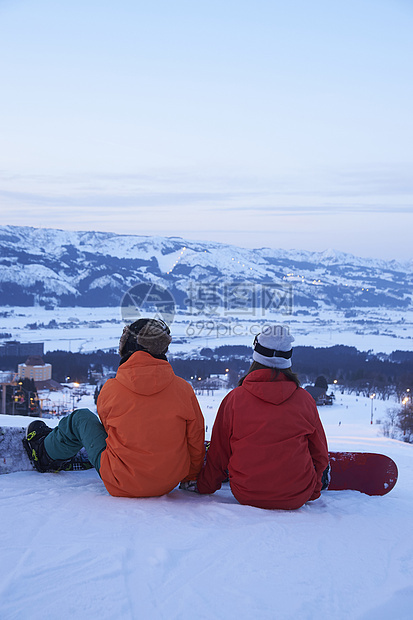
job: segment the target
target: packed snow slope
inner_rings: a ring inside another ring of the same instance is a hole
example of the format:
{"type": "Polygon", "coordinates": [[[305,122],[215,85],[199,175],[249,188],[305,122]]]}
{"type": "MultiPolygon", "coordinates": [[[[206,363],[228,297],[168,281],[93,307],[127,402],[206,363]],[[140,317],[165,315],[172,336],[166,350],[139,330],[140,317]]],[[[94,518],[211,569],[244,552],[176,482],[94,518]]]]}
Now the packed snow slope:
{"type": "MultiPolygon", "coordinates": [[[[385,497],[370,497],[354,491],[325,491],[320,499],[295,511],[268,511],[237,504],[227,484],[212,496],[199,496],[176,489],[165,497],[145,499],[114,498],[108,495],[96,471],[40,474],[34,471],[0,476],[1,543],[0,582],[0,619],[63,620],[76,618],[123,619],[238,619],[411,620],[413,605],[413,540],[411,534],[413,507],[413,446],[380,436],[380,425],[370,423],[371,401],[338,393],[335,404],[320,410],[331,450],[375,451],[387,454],[397,462],[400,478],[395,488],[385,497]]],[[[222,394],[199,397],[209,429],[208,435],[222,394]]],[[[29,419],[0,415],[0,424],[26,425],[29,419]]],[[[384,416],[388,404],[374,401],[374,419],[384,416]]]]}

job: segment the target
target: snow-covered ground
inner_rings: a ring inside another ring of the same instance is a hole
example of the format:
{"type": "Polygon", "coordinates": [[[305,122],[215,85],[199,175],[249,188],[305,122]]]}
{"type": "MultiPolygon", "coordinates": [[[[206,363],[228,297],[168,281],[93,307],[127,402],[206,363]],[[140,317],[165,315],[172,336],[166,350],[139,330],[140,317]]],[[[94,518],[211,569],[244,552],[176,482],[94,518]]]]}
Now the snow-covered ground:
{"type": "MultiPolygon", "coordinates": [[[[87,618],[134,620],[140,618],[173,620],[214,619],[375,620],[411,620],[413,605],[413,543],[411,532],[413,509],[413,446],[381,436],[379,424],[371,424],[371,400],[338,393],[334,406],[320,408],[331,450],[373,451],[388,454],[397,462],[400,478],[395,488],[385,497],[369,497],[354,491],[325,492],[320,499],[295,511],[268,511],[237,504],[227,484],[212,496],[199,496],[176,489],[166,497],[145,499],[112,498],[107,492],[95,471],[40,474],[34,471],[0,476],[1,546],[0,577],[0,619],[17,620],[28,617],[32,620],[87,618]]],[[[223,391],[210,396],[198,396],[210,431],[223,391]]],[[[382,419],[391,403],[374,400],[373,420],[382,419]]],[[[0,424],[28,425],[28,417],[0,416],[0,424]]],[[[77,404],[94,408],[91,394],[77,404]]]]}
{"type": "MultiPolygon", "coordinates": [[[[185,313],[175,315],[171,328],[173,339],[170,349],[171,353],[198,351],[204,347],[216,347],[229,344],[238,345],[251,345],[255,336],[266,323],[289,323],[295,339],[295,346],[329,347],[340,344],[354,346],[361,351],[372,350],[376,353],[390,353],[398,349],[406,351],[413,351],[413,310],[389,310],[385,308],[358,308],[353,318],[346,317],[345,313],[324,307],[307,315],[294,314],[288,315],[267,312],[263,315],[251,313],[229,316],[222,311],[215,315],[196,316],[185,313]]],[[[0,342],[12,339],[24,342],[43,342],[45,351],[59,350],[88,352],[113,348],[117,350],[120,335],[124,325],[119,307],[96,308],[57,308],[50,310],[40,307],[4,307],[0,308],[0,334],[11,334],[0,342]],[[55,326],[49,326],[54,320],[55,326]]]]}

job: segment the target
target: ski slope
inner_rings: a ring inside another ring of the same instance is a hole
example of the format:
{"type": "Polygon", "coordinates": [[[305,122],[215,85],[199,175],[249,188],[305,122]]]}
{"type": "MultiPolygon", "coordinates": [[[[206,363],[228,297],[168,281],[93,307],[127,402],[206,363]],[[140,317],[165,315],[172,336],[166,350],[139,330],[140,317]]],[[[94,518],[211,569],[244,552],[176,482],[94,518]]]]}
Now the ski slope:
{"type": "MultiPolygon", "coordinates": [[[[0,619],[67,620],[75,618],[177,620],[209,619],[380,620],[411,620],[413,607],[413,540],[411,534],[413,510],[413,446],[381,436],[379,424],[370,425],[371,400],[338,393],[333,407],[320,408],[331,450],[381,451],[396,460],[400,478],[394,490],[384,497],[369,497],[354,491],[325,492],[320,499],[295,511],[268,511],[237,504],[227,484],[212,496],[199,496],[176,489],[166,497],[143,499],[114,498],[109,496],[95,471],[40,474],[34,471],[0,476],[1,550],[0,573],[0,619]]],[[[222,393],[198,396],[210,431],[222,393]]],[[[0,415],[0,424],[26,425],[31,419],[0,415]]],[[[389,404],[374,400],[374,419],[382,419],[389,404]]]]}

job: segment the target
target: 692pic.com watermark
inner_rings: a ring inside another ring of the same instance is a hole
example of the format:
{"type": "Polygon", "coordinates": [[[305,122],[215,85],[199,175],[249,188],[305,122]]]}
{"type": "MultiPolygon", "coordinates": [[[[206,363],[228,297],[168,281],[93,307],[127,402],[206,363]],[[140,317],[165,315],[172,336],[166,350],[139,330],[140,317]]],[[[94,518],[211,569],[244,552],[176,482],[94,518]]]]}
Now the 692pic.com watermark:
{"type": "Polygon", "coordinates": [[[249,324],[229,321],[225,322],[217,320],[203,320],[199,319],[194,321],[190,321],[185,330],[185,336],[190,337],[212,339],[216,338],[231,337],[236,336],[240,337],[249,336],[255,336],[261,332],[263,328],[262,323],[257,323],[249,324]]]}

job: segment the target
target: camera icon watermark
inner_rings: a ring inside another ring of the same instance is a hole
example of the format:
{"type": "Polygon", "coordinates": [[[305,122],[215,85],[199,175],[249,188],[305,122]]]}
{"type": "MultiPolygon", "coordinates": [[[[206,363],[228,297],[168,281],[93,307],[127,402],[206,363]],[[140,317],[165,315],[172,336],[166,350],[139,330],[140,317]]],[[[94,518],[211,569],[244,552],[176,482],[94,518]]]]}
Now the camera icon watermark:
{"type": "Polygon", "coordinates": [[[121,301],[121,313],[122,319],[126,324],[130,324],[141,318],[150,318],[159,319],[170,325],[173,323],[175,315],[175,300],[171,292],[166,288],[155,283],[147,282],[135,284],[126,292],[121,301]]]}

